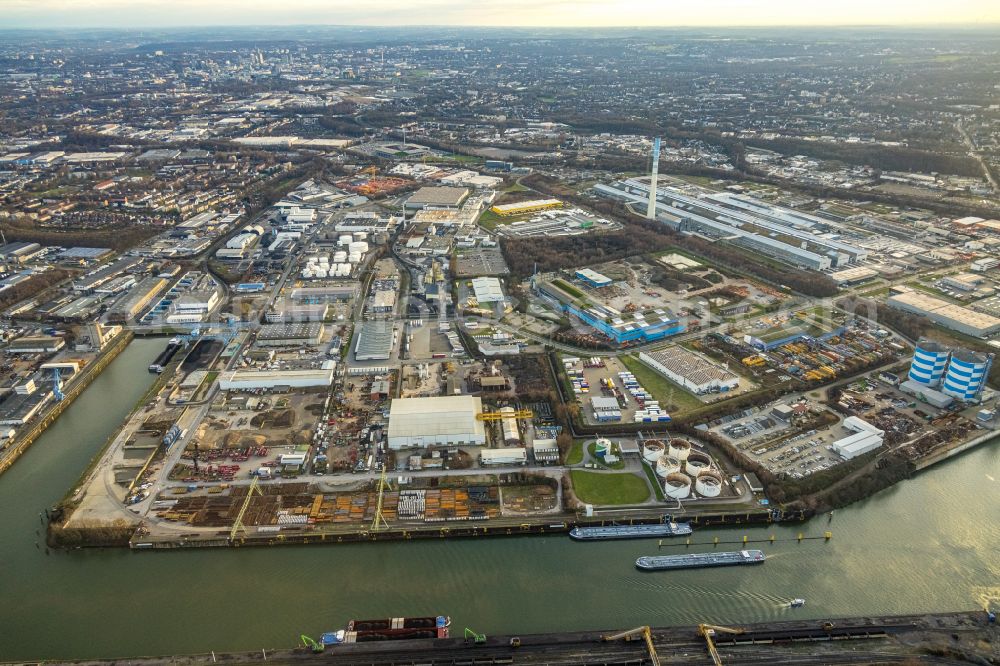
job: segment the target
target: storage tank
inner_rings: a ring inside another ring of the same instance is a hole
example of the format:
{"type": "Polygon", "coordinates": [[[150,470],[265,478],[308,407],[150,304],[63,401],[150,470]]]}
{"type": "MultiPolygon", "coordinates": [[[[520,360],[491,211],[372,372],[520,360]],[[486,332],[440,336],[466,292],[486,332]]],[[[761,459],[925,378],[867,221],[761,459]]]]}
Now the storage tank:
{"type": "Polygon", "coordinates": [[[676,458],[681,461],[686,461],[691,453],[692,447],[688,441],[681,439],[672,438],[669,442],[667,451],[669,455],[676,458]]]}
{"type": "Polygon", "coordinates": [[[938,385],[944,375],[950,354],[950,350],[939,343],[930,340],[920,339],[914,349],[914,355],[908,375],[909,379],[922,384],[933,387],[938,385]]]}
{"type": "Polygon", "coordinates": [[[347,260],[348,252],[340,250],[334,253],[333,256],[333,263],[342,263],[347,260]]]}
{"type": "Polygon", "coordinates": [[[353,233],[353,237],[354,241],[366,241],[368,237],[368,232],[360,231],[353,233]]]}
{"type": "Polygon", "coordinates": [[[314,275],[318,278],[324,278],[328,277],[328,271],[324,268],[320,267],[322,268],[317,269],[314,275]]]}
{"type": "Polygon", "coordinates": [[[369,250],[368,243],[361,241],[359,242],[353,242],[349,243],[348,247],[348,251],[351,253],[359,252],[360,253],[364,253],[369,250]]]}
{"type": "Polygon", "coordinates": [[[700,472],[709,470],[711,463],[711,459],[705,454],[693,450],[689,455],[685,463],[685,471],[693,477],[697,477],[700,472]]]}
{"type": "Polygon", "coordinates": [[[691,478],[684,474],[680,473],[673,473],[667,475],[664,480],[664,493],[666,497],[673,499],[684,499],[690,496],[692,484],[691,478]]]}
{"type": "Polygon", "coordinates": [[[345,276],[350,275],[352,267],[350,263],[345,262],[337,264],[339,269],[345,276]]]}
{"type": "Polygon", "coordinates": [[[718,497],[721,493],[723,480],[720,474],[709,470],[705,470],[698,474],[695,480],[695,490],[698,495],[711,498],[718,497]]]}
{"type": "Polygon", "coordinates": [[[666,445],[660,440],[650,439],[652,440],[645,440],[643,444],[643,456],[646,461],[653,464],[666,452],[666,445]]]}
{"type": "Polygon", "coordinates": [[[348,259],[349,263],[355,264],[361,262],[362,257],[361,253],[353,253],[353,252],[349,254],[348,259]]]}
{"type": "Polygon", "coordinates": [[[605,438],[600,438],[596,440],[595,453],[596,456],[602,459],[611,451],[611,441],[605,438]]]}
{"type": "Polygon", "coordinates": [[[656,467],[656,474],[662,478],[665,478],[671,474],[677,473],[681,471],[681,462],[675,458],[671,457],[668,455],[663,455],[657,460],[656,467]]]}
{"type": "Polygon", "coordinates": [[[978,396],[985,384],[993,358],[991,355],[962,350],[954,353],[950,360],[941,390],[946,394],[963,401],[972,401],[978,396]]]}
{"type": "Polygon", "coordinates": [[[339,246],[348,246],[354,240],[352,235],[348,234],[343,234],[339,236],[338,243],[339,246]]]}

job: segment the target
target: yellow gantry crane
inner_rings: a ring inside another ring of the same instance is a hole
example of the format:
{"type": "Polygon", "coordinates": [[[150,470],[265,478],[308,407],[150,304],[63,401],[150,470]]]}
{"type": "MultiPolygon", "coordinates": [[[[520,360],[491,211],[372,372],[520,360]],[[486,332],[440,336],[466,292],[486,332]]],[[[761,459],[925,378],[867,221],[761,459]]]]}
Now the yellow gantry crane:
{"type": "Polygon", "coordinates": [[[477,420],[490,422],[491,421],[499,421],[510,418],[521,420],[531,420],[534,416],[532,410],[528,409],[522,409],[509,412],[484,412],[476,414],[477,420]]]}
{"type": "Polygon", "coordinates": [[[255,475],[252,480],[245,499],[231,529],[230,536],[230,541],[234,540],[238,532],[242,531],[245,532],[245,527],[243,524],[243,517],[248,508],[254,493],[264,496],[258,485],[260,479],[255,475]]]}
{"type": "Polygon", "coordinates": [[[739,628],[734,628],[705,624],[699,624],[698,629],[699,633],[705,640],[708,651],[715,666],[722,666],[722,662],[714,643],[713,638],[717,632],[731,634],[742,634],[746,630],[739,628]]]}
{"type": "Polygon", "coordinates": [[[605,642],[614,641],[622,639],[629,641],[640,637],[645,641],[649,654],[651,663],[655,666],[662,666],[652,640],[651,629],[649,626],[643,626],[615,634],[602,636],[601,640],[605,642]]]}
{"type": "Polygon", "coordinates": [[[383,527],[388,528],[389,526],[383,514],[383,507],[384,495],[386,488],[392,489],[388,482],[386,477],[387,473],[387,465],[384,464],[381,473],[377,493],[377,503],[375,515],[371,527],[371,531],[377,531],[383,527]]]}

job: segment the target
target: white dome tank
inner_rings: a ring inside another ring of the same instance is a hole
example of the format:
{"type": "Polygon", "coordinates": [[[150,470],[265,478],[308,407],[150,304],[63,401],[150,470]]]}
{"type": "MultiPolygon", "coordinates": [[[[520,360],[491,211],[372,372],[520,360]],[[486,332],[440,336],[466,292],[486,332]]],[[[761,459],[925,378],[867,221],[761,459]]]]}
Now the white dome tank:
{"type": "Polygon", "coordinates": [[[678,460],[667,455],[663,455],[657,460],[656,467],[656,474],[662,478],[668,477],[668,475],[680,472],[681,468],[681,464],[678,460]]]}
{"type": "Polygon", "coordinates": [[[695,484],[695,490],[700,496],[712,498],[717,497],[721,494],[723,481],[721,476],[717,473],[712,471],[703,471],[696,477],[695,484]]]}
{"type": "Polygon", "coordinates": [[[645,440],[643,444],[643,457],[647,462],[655,464],[660,457],[666,452],[666,445],[660,440],[651,439],[653,440],[645,440]]]}
{"type": "Polygon", "coordinates": [[[691,477],[697,477],[700,472],[709,470],[711,466],[711,459],[705,454],[696,451],[690,453],[685,463],[685,470],[691,477]]]}
{"type": "Polygon", "coordinates": [[[692,484],[692,480],[687,475],[680,473],[673,473],[666,476],[664,480],[664,492],[665,496],[673,499],[684,499],[690,496],[692,484]]]}
{"type": "Polygon", "coordinates": [[[681,461],[686,461],[691,453],[692,447],[688,441],[681,439],[670,439],[668,446],[668,454],[671,456],[676,458],[681,461]]]}
{"type": "Polygon", "coordinates": [[[368,238],[368,232],[360,231],[358,232],[353,232],[353,237],[354,241],[366,241],[368,238]]]}
{"type": "Polygon", "coordinates": [[[364,253],[368,251],[369,249],[368,243],[363,241],[359,241],[355,242],[350,242],[348,245],[348,249],[350,253],[356,253],[354,252],[364,253]]]}
{"type": "Polygon", "coordinates": [[[348,246],[352,242],[354,242],[353,236],[349,234],[344,234],[339,236],[338,245],[343,246],[348,246]]]}

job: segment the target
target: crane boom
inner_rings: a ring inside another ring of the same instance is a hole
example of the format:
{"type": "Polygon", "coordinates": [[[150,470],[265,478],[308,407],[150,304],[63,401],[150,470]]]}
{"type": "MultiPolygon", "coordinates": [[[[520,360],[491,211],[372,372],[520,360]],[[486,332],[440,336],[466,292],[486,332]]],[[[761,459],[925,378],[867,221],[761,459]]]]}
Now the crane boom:
{"type": "Polygon", "coordinates": [[[615,634],[602,636],[601,640],[605,642],[613,641],[621,639],[630,640],[640,635],[644,640],[653,666],[661,666],[661,664],[652,639],[651,628],[648,626],[643,626],[615,634]]]}
{"type": "Polygon", "coordinates": [[[259,477],[255,475],[252,480],[245,499],[231,529],[230,536],[230,541],[233,541],[239,531],[245,531],[243,520],[244,515],[248,508],[255,491],[262,496],[263,492],[258,488],[259,477]]]}
{"type": "Polygon", "coordinates": [[[699,624],[698,629],[701,636],[705,639],[707,648],[714,665],[715,666],[722,666],[721,658],[713,641],[713,637],[716,633],[741,634],[746,631],[741,628],[735,628],[706,624],[699,624]]]}

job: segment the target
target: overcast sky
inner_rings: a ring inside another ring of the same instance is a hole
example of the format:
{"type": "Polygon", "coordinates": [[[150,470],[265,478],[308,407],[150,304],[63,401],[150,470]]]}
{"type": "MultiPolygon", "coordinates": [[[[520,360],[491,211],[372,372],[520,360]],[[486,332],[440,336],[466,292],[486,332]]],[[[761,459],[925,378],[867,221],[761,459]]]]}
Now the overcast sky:
{"type": "Polygon", "coordinates": [[[308,0],[0,0],[0,27],[159,27],[201,25],[267,25],[297,24],[547,26],[679,26],[774,25],[968,24],[1000,22],[1000,0],[551,0],[308,0]]]}

